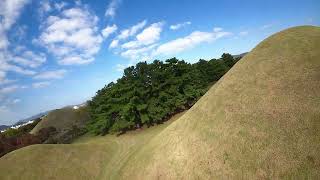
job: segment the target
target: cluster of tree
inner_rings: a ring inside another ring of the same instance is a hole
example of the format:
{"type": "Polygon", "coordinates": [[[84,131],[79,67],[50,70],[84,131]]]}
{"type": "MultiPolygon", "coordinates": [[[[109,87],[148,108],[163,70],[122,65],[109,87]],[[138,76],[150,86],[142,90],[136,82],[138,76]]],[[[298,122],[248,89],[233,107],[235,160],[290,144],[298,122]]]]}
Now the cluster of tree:
{"type": "Polygon", "coordinates": [[[31,128],[30,130],[31,124],[29,124],[21,127],[17,130],[13,130],[11,129],[4,132],[6,133],[1,133],[0,136],[0,157],[8,153],[17,149],[34,144],[39,144],[43,143],[49,139],[56,131],[56,129],[51,127],[41,129],[37,135],[35,135],[28,133],[33,129],[31,128]],[[29,131],[26,130],[29,129],[29,131]]]}
{"type": "Polygon", "coordinates": [[[149,64],[145,62],[141,62],[125,69],[122,78],[118,79],[116,83],[111,82],[96,93],[96,94],[88,104],[89,111],[92,118],[87,127],[88,131],[96,134],[119,133],[123,133],[128,130],[138,128],[144,125],[149,126],[163,122],[176,113],[189,108],[205,93],[212,84],[220,79],[240,58],[234,59],[232,55],[224,53],[220,59],[213,59],[208,61],[200,59],[197,63],[191,64],[175,58],[169,59],[164,62],[156,60],[149,64]]]}
{"type": "Polygon", "coordinates": [[[10,128],[6,130],[3,133],[2,131],[2,135],[3,135],[8,138],[10,137],[14,137],[22,135],[28,133],[39,123],[41,119],[39,118],[36,119],[31,123],[20,127],[16,129],[10,128]]]}

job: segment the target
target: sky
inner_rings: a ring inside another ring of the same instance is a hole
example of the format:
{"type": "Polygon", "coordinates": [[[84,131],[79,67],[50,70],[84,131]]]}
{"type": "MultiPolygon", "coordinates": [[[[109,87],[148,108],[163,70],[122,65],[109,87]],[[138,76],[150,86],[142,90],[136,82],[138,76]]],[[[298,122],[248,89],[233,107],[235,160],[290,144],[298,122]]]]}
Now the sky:
{"type": "Polygon", "coordinates": [[[82,103],[94,96],[96,92],[110,82],[121,77],[123,69],[140,61],[151,62],[155,59],[164,60],[173,56],[191,63],[197,62],[200,58],[209,60],[213,58],[219,58],[223,52],[238,54],[249,51],[264,39],[274,33],[290,27],[301,25],[320,25],[320,0],[270,0],[266,1],[248,0],[241,1],[235,0],[109,0],[64,0],[60,1],[40,0],[0,0],[0,124],[9,125],[21,119],[49,110],[82,103]]]}

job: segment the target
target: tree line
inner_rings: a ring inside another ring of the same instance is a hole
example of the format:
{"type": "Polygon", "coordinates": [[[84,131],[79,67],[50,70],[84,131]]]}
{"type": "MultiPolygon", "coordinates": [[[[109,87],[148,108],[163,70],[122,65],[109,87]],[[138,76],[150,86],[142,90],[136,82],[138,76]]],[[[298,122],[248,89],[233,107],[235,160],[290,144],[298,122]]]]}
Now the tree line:
{"type": "Polygon", "coordinates": [[[208,61],[201,59],[196,63],[192,64],[188,63],[183,60],[179,60],[175,58],[168,59],[164,62],[155,59],[152,63],[140,62],[135,65],[125,69],[122,77],[115,82],[110,83],[96,93],[92,100],[88,101],[88,109],[92,119],[88,125],[87,130],[97,135],[103,135],[109,133],[123,133],[128,130],[139,128],[143,126],[150,126],[161,123],[169,118],[176,113],[189,108],[205,93],[212,84],[220,79],[241,57],[234,59],[232,55],[225,53],[218,59],[212,59],[208,61]]]}

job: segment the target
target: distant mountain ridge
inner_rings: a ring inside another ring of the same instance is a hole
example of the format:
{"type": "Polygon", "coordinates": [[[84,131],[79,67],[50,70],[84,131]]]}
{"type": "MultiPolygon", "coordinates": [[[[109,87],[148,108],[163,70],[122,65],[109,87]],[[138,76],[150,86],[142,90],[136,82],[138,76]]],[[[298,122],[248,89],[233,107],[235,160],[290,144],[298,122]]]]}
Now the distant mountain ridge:
{"type": "Polygon", "coordinates": [[[0,125],[0,131],[2,131],[11,127],[17,127],[27,123],[31,121],[42,117],[46,115],[53,110],[48,110],[50,111],[46,111],[32,116],[24,119],[20,120],[17,122],[11,125],[0,125]]]}
{"type": "Polygon", "coordinates": [[[20,125],[32,120],[42,117],[46,115],[51,111],[53,110],[49,110],[49,111],[44,112],[31,116],[31,117],[20,120],[16,123],[13,125],[20,125]]]}
{"type": "Polygon", "coordinates": [[[4,125],[0,125],[0,131],[4,130],[10,127],[11,126],[4,125]]]}
{"type": "MultiPolygon", "coordinates": [[[[48,115],[49,112],[54,111],[52,110],[48,110],[48,111],[42,112],[38,114],[32,116],[24,119],[22,119],[11,125],[0,125],[0,131],[4,130],[10,127],[15,126],[21,125],[26,123],[32,120],[43,117],[44,116],[48,115]]],[[[72,108],[76,108],[84,106],[86,106],[86,102],[83,103],[75,105],[69,105],[62,108],[64,108],[68,107],[72,108]]]]}
{"type": "Polygon", "coordinates": [[[245,56],[245,55],[249,53],[250,52],[244,52],[246,53],[242,53],[237,55],[233,55],[232,54],[233,58],[237,59],[235,58],[241,58],[245,56]]]}

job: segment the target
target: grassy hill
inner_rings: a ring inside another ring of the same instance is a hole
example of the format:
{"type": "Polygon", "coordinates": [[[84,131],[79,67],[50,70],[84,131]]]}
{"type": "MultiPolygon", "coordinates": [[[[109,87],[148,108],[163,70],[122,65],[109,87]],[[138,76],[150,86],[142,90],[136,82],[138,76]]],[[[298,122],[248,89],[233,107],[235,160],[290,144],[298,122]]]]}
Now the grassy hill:
{"type": "Polygon", "coordinates": [[[37,125],[31,132],[31,134],[36,134],[43,128],[54,127],[56,128],[58,132],[60,132],[67,129],[71,129],[74,126],[84,127],[86,123],[89,119],[89,115],[83,107],[82,107],[78,109],[74,109],[71,107],[65,107],[67,108],[57,109],[52,111],[47,114],[37,125]]]}
{"type": "Polygon", "coordinates": [[[266,179],[302,177],[315,178],[320,178],[320,61],[320,28],[306,26],[288,29],[272,36],[262,42],[241,60],[215,85],[182,117],[162,132],[147,145],[140,150],[138,154],[128,161],[120,174],[122,178],[138,179],[142,177],[146,178],[183,179],[206,179],[227,177],[232,178],[249,178],[266,179]]]}
{"type": "Polygon", "coordinates": [[[0,159],[0,179],[229,179],[254,179],[303,178],[320,179],[320,50],[320,27],[304,26],[289,29],[278,33],[268,38],[262,42],[242,59],[222,78],[188,111],[173,123],[158,126],[139,132],[134,132],[118,137],[108,135],[104,137],[84,137],[71,145],[41,145],[31,146],[8,154],[0,159]]]}
{"type": "Polygon", "coordinates": [[[170,124],[183,115],[183,112],[172,117],[170,121],[168,121],[163,124],[140,131],[139,130],[127,133],[118,137],[112,135],[100,136],[96,137],[86,136],[80,138],[72,145],[59,144],[51,145],[45,144],[28,146],[28,147],[10,153],[0,159],[0,179],[10,179],[14,180],[19,179],[39,180],[48,179],[59,179],[74,180],[83,179],[87,180],[106,179],[110,179],[116,177],[122,165],[142,147],[147,143],[156,135],[160,133],[163,129],[167,128],[170,124]]]}

